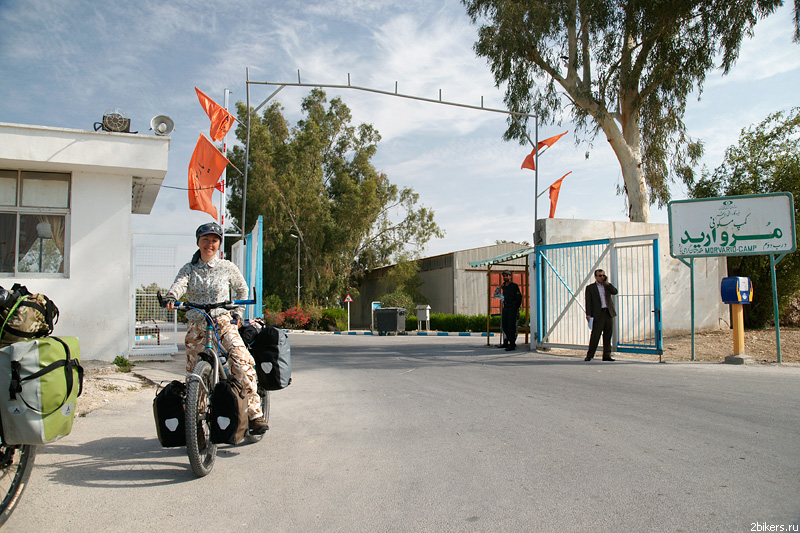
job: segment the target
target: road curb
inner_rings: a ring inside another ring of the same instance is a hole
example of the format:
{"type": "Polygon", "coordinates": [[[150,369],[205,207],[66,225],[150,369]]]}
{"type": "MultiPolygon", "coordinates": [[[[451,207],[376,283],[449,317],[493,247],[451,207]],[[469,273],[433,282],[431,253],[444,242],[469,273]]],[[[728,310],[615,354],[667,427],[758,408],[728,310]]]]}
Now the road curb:
{"type": "MultiPolygon", "coordinates": [[[[411,336],[465,336],[486,337],[488,333],[484,332],[479,333],[475,332],[447,332],[425,331],[410,331],[406,332],[399,332],[399,334],[411,336]]],[[[370,331],[335,331],[333,335],[374,335],[378,337],[379,333],[370,331]]],[[[494,337],[495,333],[489,333],[489,337],[494,337]]]]}

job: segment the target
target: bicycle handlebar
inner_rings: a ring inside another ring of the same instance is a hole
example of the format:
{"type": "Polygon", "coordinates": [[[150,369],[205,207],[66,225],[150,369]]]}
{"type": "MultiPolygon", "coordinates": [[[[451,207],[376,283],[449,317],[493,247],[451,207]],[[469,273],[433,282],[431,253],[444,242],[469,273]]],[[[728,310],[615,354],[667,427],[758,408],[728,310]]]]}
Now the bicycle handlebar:
{"type": "MultiPolygon", "coordinates": [[[[173,302],[173,306],[177,309],[183,309],[192,308],[204,311],[209,311],[216,308],[223,308],[228,310],[232,310],[241,306],[255,304],[255,300],[240,300],[228,301],[210,304],[203,304],[187,302],[173,302]]],[[[167,303],[158,290],[157,295],[159,304],[162,308],[166,307],[167,303]]]]}

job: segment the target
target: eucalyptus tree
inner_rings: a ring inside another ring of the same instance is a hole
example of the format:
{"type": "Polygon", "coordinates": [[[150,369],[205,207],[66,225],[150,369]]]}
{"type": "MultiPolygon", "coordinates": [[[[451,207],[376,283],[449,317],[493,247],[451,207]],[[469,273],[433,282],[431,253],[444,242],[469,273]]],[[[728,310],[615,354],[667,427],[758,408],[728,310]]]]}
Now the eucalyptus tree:
{"type": "MultiPolygon", "coordinates": [[[[315,88],[302,102],[302,118],[294,127],[284,118],[282,105],[273,102],[261,115],[251,117],[250,149],[245,220],[254,221],[259,214],[264,216],[264,294],[278,294],[284,303],[295,302],[299,245],[302,297],[304,303],[333,304],[349,292],[354,294],[362,277],[369,269],[387,265],[409,253],[418,253],[432,237],[443,237],[443,232],[435,222],[433,210],[418,204],[419,196],[413,189],[392,184],[387,175],[376,170],[372,162],[380,140],[379,132],[370,124],[353,125],[350,110],[339,97],[328,100],[324,91],[315,88]]],[[[230,169],[231,193],[228,207],[238,224],[242,207],[243,179],[230,169]]],[[[246,137],[246,108],[241,102],[237,105],[239,120],[236,135],[243,144],[246,137]]],[[[245,155],[242,146],[235,146],[228,154],[233,165],[243,170],[245,155]]]]}
{"type": "MultiPolygon", "coordinates": [[[[562,119],[565,110],[590,140],[602,131],[619,160],[631,221],[649,222],[651,203],[663,205],[670,199],[669,184],[676,176],[685,177],[702,153],[702,143],[689,137],[682,120],[688,96],[696,89],[701,90],[707,73],[718,66],[727,74],[734,65],[743,39],[752,35],[754,24],[784,4],[781,0],[462,0],[472,21],[480,26],[475,52],[488,60],[497,85],[506,84],[505,103],[511,111],[537,114],[546,123],[562,119]]],[[[524,140],[525,121],[511,119],[504,138],[524,140]]],[[[795,29],[797,23],[797,0],[795,0],[795,29]]]]}

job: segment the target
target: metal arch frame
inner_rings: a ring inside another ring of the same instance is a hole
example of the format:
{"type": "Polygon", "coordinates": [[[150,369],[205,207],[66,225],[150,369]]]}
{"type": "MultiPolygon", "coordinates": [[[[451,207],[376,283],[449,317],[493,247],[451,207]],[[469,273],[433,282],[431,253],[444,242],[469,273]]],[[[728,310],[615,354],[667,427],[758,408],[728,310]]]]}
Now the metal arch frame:
{"type": "MultiPolygon", "coordinates": [[[[535,127],[534,140],[525,135],[528,140],[535,149],[538,144],[538,115],[484,107],[482,96],[480,106],[459,103],[442,100],[442,91],[439,89],[439,100],[399,93],[397,81],[395,84],[395,91],[393,92],[352,85],[348,74],[348,80],[346,85],[336,84],[302,83],[299,69],[297,73],[298,77],[297,82],[281,82],[255,81],[250,79],[248,66],[246,70],[246,104],[248,111],[246,127],[247,133],[245,148],[245,163],[242,192],[243,196],[241,225],[242,239],[246,239],[245,226],[246,197],[248,177],[250,138],[250,118],[256,113],[285,87],[298,87],[342,89],[352,89],[376,94],[403,98],[425,102],[452,106],[475,110],[493,112],[518,117],[533,118],[535,127]],[[250,84],[256,85],[277,86],[278,88],[250,112],[250,84]]],[[[534,222],[533,233],[535,237],[536,221],[538,219],[538,150],[536,150],[534,155],[535,171],[534,222]]]]}

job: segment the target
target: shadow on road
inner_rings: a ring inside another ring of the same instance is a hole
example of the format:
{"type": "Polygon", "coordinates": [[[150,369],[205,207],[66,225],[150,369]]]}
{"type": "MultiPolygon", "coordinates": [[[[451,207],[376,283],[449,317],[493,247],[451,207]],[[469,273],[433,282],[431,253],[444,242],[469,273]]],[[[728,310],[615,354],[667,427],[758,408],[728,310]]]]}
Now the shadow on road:
{"type": "MultiPolygon", "coordinates": [[[[88,442],[71,444],[60,441],[38,448],[36,468],[42,470],[49,481],[73,486],[112,488],[162,486],[183,483],[197,479],[190,467],[185,448],[162,448],[155,437],[109,437],[88,442]],[[51,464],[48,460],[48,455],[59,456],[58,461],[51,464]]],[[[217,453],[217,461],[238,455],[233,447],[221,446],[217,453]]]]}

